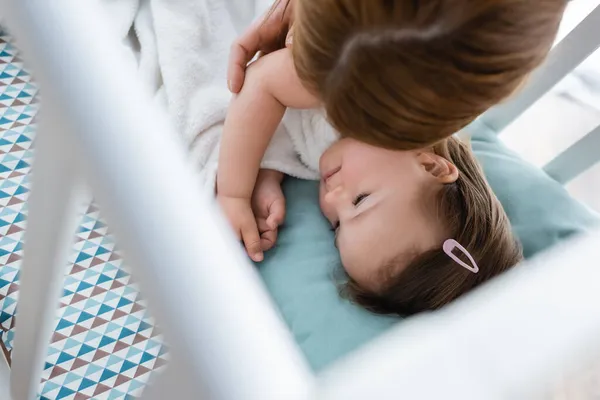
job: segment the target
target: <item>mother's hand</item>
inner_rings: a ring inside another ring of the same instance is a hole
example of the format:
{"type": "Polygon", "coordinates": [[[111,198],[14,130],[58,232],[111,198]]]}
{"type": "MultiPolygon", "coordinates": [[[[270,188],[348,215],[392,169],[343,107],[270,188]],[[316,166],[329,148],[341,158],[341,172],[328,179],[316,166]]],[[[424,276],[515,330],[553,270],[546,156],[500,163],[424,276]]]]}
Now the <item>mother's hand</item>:
{"type": "Polygon", "coordinates": [[[232,45],[229,56],[227,77],[229,90],[234,93],[238,93],[242,88],[245,77],[245,70],[247,65],[258,52],[269,53],[279,49],[283,47],[283,38],[286,38],[284,46],[288,46],[291,42],[291,32],[290,28],[292,20],[292,12],[294,0],[276,0],[273,7],[264,17],[257,20],[247,29],[245,33],[238,37],[232,45]]]}

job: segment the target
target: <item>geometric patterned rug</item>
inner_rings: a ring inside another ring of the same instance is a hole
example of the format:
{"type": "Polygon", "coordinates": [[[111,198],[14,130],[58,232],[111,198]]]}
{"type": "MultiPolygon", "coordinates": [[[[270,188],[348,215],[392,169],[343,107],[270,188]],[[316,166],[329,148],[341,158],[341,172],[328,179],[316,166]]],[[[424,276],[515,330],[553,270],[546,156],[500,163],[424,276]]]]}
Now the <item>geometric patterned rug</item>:
{"type": "MultiPolygon", "coordinates": [[[[74,240],[74,250],[65,271],[64,293],[57,308],[56,326],[45,365],[39,393],[41,399],[130,399],[138,397],[152,375],[163,367],[167,360],[167,351],[135,283],[131,279],[96,207],[92,204],[82,208],[81,224],[74,240]]],[[[18,305],[19,269],[23,253],[23,235],[26,221],[30,166],[34,154],[32,146],[35,135],[39,98],[37,89],[6,33],[0,29],[0,346],[9,364],[15,328],[19,327],[15,314],[18,305]]]]}

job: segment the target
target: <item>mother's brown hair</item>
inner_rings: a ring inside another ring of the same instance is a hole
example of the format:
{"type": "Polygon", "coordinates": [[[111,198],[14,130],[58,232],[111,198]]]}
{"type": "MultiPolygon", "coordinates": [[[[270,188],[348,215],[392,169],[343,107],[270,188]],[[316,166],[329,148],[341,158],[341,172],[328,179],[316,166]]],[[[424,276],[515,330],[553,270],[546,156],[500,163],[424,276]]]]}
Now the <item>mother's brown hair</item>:
{"type": "Polygon", "coordinates": [[[430,145],[458,131],[488,109],[513,93],[529,73],[542,62],[552,46],[567,0],[294,0],[294,35],[292,51],[297,72],[303,82],[323,100],[330,122],[342,135],[375,145],[395,149],[413,149],[430,145]]]}

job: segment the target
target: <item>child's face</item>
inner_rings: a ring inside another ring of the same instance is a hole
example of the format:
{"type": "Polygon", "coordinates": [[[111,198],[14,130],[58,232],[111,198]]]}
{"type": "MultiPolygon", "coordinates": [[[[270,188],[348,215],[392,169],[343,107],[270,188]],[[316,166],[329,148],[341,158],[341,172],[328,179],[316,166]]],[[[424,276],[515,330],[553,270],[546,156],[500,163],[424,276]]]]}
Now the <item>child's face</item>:
{"type": "Polygon", "coordinates": [[[413,256],[435,247],[446,239],[442,223],[435,215],[435,195],[443,184],[454,182],[458,176],[458,172],[453,164],[429,151],[424,150],[408,151],[393,151],[371,146],[351,139],[342,139],[330,147],[321,157],[320,168],[322,178],[320,190],[320,205],[325,216],[336,229],[336,245],[339,249],[343,265],[349,275],[362,286],[377,290],[388,274],[397,274],[401,270],[391,271],[380,269],[393,261],[395,265],[407,265],[413,256]]]}

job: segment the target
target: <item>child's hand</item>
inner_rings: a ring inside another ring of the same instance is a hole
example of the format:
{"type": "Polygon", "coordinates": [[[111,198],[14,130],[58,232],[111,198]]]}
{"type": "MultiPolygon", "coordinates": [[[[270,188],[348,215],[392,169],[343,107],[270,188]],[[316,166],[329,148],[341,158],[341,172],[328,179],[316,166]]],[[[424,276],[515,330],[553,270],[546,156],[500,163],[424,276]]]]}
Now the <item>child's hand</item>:
{"type": "Polygon", "coordinates": [[[264,257],[261,247],[261,241],[255,218],[251,206],[250,199],[222,196],[224,195],[217,195],[218,201],[224,213],[238,238],[242,240],[248,254],[252,260],[258,262],[262,261],[264,257]]]}
{"type": "Polygon", "coordinates": [[[281,187],[281,182],[283,177],[282,173],[276,171],[262,169],[259,173],[252,197],[252,207],[260,235],[260,244],[263,251],[271,249],[276,243],[278,232],[278,227],[283,223],[285,216],[285,199],[281,187]]]}

